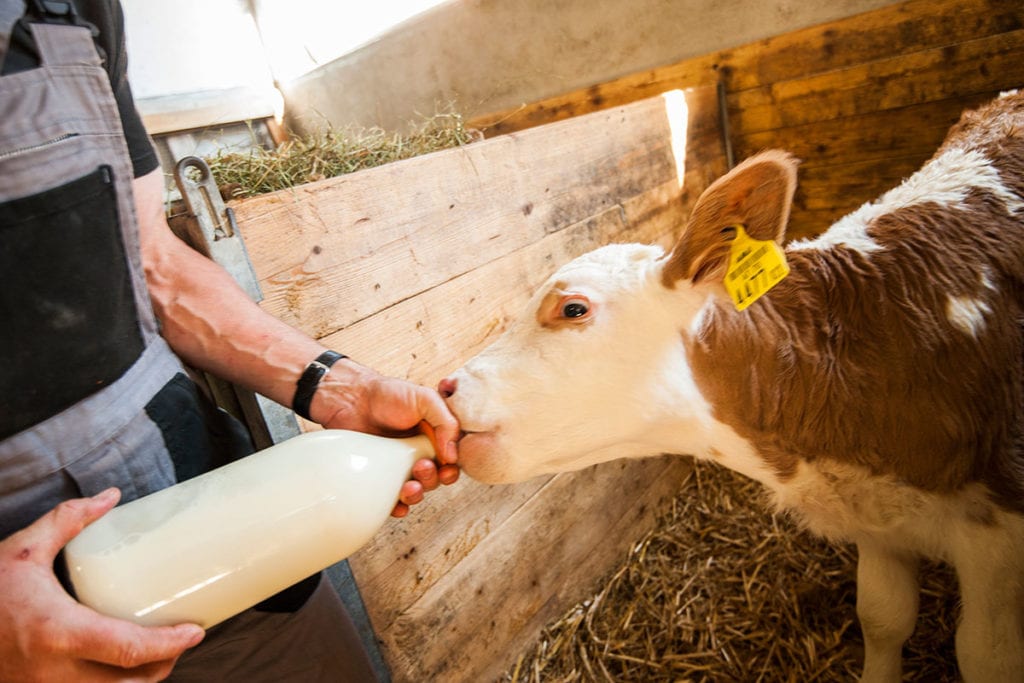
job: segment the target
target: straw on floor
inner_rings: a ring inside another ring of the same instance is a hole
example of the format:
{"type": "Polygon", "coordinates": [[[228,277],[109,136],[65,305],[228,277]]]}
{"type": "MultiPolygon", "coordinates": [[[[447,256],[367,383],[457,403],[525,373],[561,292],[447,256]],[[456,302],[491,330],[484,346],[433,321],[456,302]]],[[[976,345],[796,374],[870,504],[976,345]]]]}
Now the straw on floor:
{"type": "MultiPolygon", "coordinates": [[[[576,606],[545,628],[539,641],[499,680],[514,683],[564,683],[579,681],[658,683],[691,681],[788,682],[806,683],[857,680],[863,645],[855,612],[856,548],[831,545],[795,527],[784,515],[772,513],[765,491],[757,484],[716,465],[699,463],[652,532],[636,543],[623,564],[591,598],[576,606]]],[[[938,683],[957,680],[953,642],[957,610],[954,573],[942,564],[926,563],[921,572],[921,611],[916,632],[904,650],[904,680],[938,683]]]]}

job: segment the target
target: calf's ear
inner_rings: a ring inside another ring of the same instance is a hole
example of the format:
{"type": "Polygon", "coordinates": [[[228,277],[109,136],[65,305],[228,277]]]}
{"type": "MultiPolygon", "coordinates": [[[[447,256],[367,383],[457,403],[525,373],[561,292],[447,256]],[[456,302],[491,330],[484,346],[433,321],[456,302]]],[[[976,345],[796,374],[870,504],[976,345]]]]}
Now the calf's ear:
{"type": "Polygon", "coordinates": [[[667,260],[663,274],[663,282],[671,288],[679,280],[686,279],[695,283],[723,278],[728,262],[731,241],[736,236],[734,226],[741,225],[753,239],[783,241],[796,184],[797,158],[781,150],[768,150],[747,159],[710,185],[697,200],[686,228],[667,260]]]}

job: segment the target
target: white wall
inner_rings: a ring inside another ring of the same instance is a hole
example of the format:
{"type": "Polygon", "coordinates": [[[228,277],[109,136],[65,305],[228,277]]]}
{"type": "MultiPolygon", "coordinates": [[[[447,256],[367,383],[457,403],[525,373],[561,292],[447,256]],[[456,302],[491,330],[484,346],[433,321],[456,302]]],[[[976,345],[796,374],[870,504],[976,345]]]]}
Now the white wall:
{"type": "Polygon", "coordinates": [[[148,0],[121,0],[125,15],[129,78],[138,107],[151,134],[226,125],[235,122],[280,115],[283,104],[276,88],[263,44],[247,0],[177,0],[173,2],[148,0]]]}
{"type": "Polygon", "coordinates": [[[272,87],[273,79],[247,0],[176,0],[172,2],[148,0],[121,0],[125,15],[127,45],[129,53],[129,77],[136,99],[143,99],[178,94],[246,88],[272,87]]]}
{"type": "Polygon", "coordinates": [[[293,124],[305,129],[353,124],[398,129],[452,103],[467,117],[501,110],[628,74],[891,4],[894,0],[623,0],[315,0],[122,0],[126,12],[130,79],[144,114],[158,112],[163,130],[184,93],[208,93],[186,124],[192,128],[205,117],[218,125],[233,117],[266,115],[276,78],[284,91],[293,124]],[[210,106],[211,99],[232,100],[237,107],[210,106]]]}
{"type": "Polygon", "coordinates": [[[398,25],[425,11],[454,0],[387,0],[379,2],[340,2],[336,0],[252,0],[273,73],[278,80],[287,82],[372,42],[398,25]]]}
{"type": "Polygon", "coordinates": [[[467,117],[499,111],[646,69],[892,4],[893,0],[610,0],[457,0],[424,12],[377,40],[293,82],[284,84],[285,97],[297,124],[305,128],[352,123],[397,128],[416,118],[416,113],[431,114],[450,101],[467,117]]]}

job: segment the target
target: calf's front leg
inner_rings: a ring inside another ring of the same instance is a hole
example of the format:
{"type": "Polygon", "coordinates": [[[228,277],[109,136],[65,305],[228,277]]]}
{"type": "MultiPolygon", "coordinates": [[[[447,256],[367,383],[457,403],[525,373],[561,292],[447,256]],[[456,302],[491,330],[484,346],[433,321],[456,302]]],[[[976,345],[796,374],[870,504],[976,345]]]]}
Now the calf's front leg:
{"type": "Polygon", "coordinates": [[[902,646],[914,630],[919,607],[918,557],[889,548],[880,543],[867,540],[858,542],[857,591],[857,612],[865,643],[865,658],[862,679],[863,683],[898,683],[901,679],[902,646]]]}

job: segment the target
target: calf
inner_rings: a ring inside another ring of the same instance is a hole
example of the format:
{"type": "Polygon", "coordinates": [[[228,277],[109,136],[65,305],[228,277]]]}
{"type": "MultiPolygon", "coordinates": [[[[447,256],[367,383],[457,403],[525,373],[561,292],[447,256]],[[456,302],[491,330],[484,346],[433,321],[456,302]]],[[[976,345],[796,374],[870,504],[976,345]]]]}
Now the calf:
{"type": "Polygon", "coordinates": [[[819,237],[786,245],[783,263],[772,256],[782,243],[796,183],[796,160],[782,151],[768,151],[746,160],[706,189],[670,255],[655,246],[613,245],[588,253],[556,271],[500,339],[439,385],[465,432],[460,447],[461,466],[475,479],[490,483],[520,481],[537,475],[572,470],[615,458],[682,452],[717,462],[763,483],[781,506],[817,534],[858,545],[858,613],[865,641],[864,681],[900,681],[902,645],[914,629],[918,604],[917,565],[922,555],[952,563],[960,580],[963,616],[956,637],[958,664],[967,682],[1024,682],[1024,94],[1005,96],[962,118],[930,161],[901,185],[842,219],[819,237]],[[728,297],[725,288],[738,279],[752,290],[728,297]],[[736,273],[754,250],[758,266],[736,273]],[[753,304],[741,294],[757,294],[782,277],[753,304]]]}

